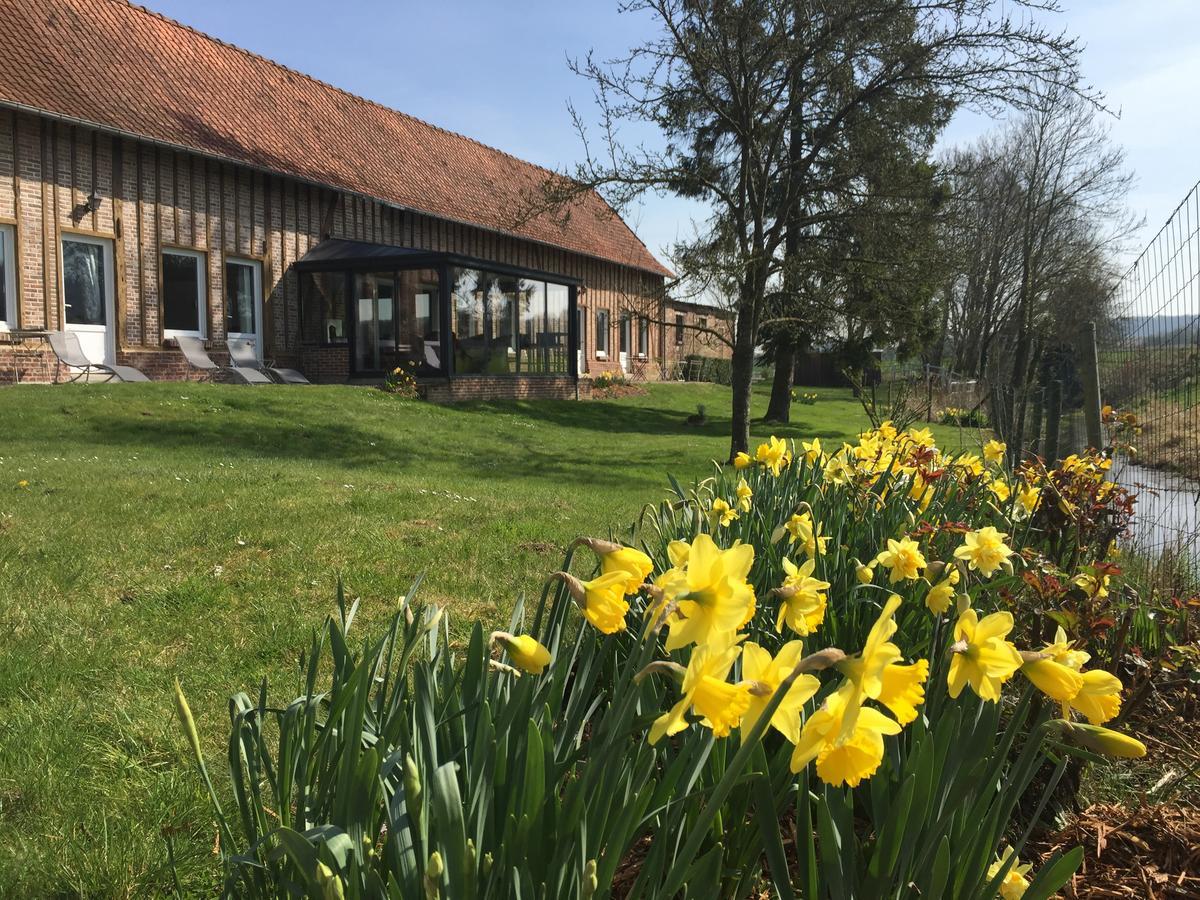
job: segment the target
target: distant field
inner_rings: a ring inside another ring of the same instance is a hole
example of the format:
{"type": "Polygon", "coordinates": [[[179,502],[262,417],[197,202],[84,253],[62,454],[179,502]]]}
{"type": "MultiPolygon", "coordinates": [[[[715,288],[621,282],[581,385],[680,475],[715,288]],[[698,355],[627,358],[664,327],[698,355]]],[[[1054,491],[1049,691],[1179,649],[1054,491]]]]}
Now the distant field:
{"type": "MultiPolygon", "coordinates": [[[[729,390],[711,385],[653,385],[646,396],[611,402],[486,403],[442,408],[361,388],[250,389],[230,386],[156,383],[151,385],[27,387],[0,389],[0,791],[0,894],[7,896],[148,896],[170,890],[162,827],[180,828],[177,844],[188,889],[209,896],[213,831],[171,712],[170,684],[177,675],[187,687],[214,770],[221,773],[227,696],[268,677],[277,696],[293,695],[298,652],[331,608],[339,573],[368,621],[382,619],[422,571],[425,597],[447,604],[460,633],[474,617],[500,624],[519,592],[535,593],[573,536],[627,530],[643,504],[661,498],[669,471],[685,481],[705,475],[710,460],[727,455],[729,390]],[[709,422],[698,429],[683,424],[699,402],[706,404],[709,422]]],[[[816,406],[798,406],[791,427],[755,431],[838,443],[866,426],[861,409],[846,391],[823,391],[816,406]]],[[[953,446],[963,440],[952,428],[938,431],[953,446]]]]}

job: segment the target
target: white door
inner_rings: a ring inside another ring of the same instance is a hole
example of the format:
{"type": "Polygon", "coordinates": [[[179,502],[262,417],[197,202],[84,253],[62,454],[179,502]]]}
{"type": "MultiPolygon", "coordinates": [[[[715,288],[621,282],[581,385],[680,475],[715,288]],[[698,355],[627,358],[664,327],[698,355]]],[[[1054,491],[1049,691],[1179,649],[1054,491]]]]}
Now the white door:
{"type": "Polygon", "coordinates": [[[75,333],[85,355],[95,363],[115,364],[116,358],[115,313],[114,306],[115,288],[113,244],[111,240],[79,235],[64,235],[62,239],[62,279],[65,329],[75,333]]]}
{"type": "Polygon", "coordinates": [[[224,294],[226,330],[227,339],[244,340],[252,343],[258,358],[262,362],[264,335],[262,321],[262,264],[255,260],[230,258],[226,260],[224,278],[224,294]]]}
{"type": "Polygon", "coordinates": [[[619,332],[619,352],[618,357],[621,370],[624,374],[628,372],[628,361],[631,338],[631,320],[628,314],[623,314],[620,321],[619,332]]]}

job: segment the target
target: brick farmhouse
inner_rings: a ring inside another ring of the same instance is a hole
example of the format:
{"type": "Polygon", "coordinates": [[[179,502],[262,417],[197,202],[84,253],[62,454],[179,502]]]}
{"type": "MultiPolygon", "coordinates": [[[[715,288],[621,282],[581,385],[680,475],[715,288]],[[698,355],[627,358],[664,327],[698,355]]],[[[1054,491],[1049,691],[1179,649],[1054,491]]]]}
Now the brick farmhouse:
{"type": "Polygon", "coordinates": [[[192,377],[175,338],[200,337],[219,362],[227,337],[249,338],[263,357],[301,370],[315,381],[376,381],[398,364],[414,372],[428,395],[441,400],[485,396],[574,396],[581,375],[621,369],[660,378],[682,346],[663,287],[670,274],[598,194],[587,194],[567,210],[539,211],[533,202],[549,173],[535,165],[330,86],[122,0],[0,0],[0,38],[7,60],[0,68],[0,381],[51,380],[59,373],[44,339],[46,331],[73,330],[92,359],[136,366],[154,378],[192,377]]]}

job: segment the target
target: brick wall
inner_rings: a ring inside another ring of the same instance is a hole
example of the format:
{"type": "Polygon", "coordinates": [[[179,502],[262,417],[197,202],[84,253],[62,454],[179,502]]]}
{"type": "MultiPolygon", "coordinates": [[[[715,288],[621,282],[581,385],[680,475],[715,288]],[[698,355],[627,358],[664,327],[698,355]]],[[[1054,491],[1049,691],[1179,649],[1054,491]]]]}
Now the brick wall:
{"type": "Polygon", "coordinates": [[[591,395],[591,385],[585,381],[576,382],[568,376],[549,376],[531,377],[509,376],[459,376],[454,378],[422,381],[417,387],[423,398],[432,402],[445,403],[472,400],[547,399],[576,399],[578,390],[578,399],[589,399],[591,395]]]}
{"type": "Polygon", "coordinates": [[[673,374],[679,362],[692,355],[727,359],[732,357],[732,348],[723,338],[733,339],[732,327],[733,322],[723,310],[711,310],[698,309],[692,305],[673,305],[668,303],[665,312],[665,327],[667,338],[664,354],[668,372],[673,374]],[[680,342],[677,321],[681,315],[683,323],[682,338],[680,342]]]}
{"type": "MultiPolygon", "coordinates": [[[[0,222],[14,226],[19,267],[19,328],[56,329],[62,328],[62,291],[59,257],[63,234],[78,233],[113,241],[118,360],[139,359],[167,378],[185,374],[168,359],[150,353],[167,349],[161,328],[160,261],[163,248],[183,248],[203,253],[206,284],[203,312],[209,345],[219,351],[225,333],[224,260],[232,256],[262,263],[264,353],[280,363],[312,368],[313,379],[346,378],[345,354],[312,353],[300,346],[298,280],[292,265],[325,236],[451,252],[578,280],[585,286],[579,301],[587,316],[584,368],[588,373],[616,367],[617,325],[622,310],[650,315],[649,376],[660,371],[665,338],[657,323],[663,277],[545,245],[385,205],[359,195],[328,189],[194,154],[151,145],[35,115],[0,109],[0,222]],[[595,309],[609,309],[611,358],[607,363],[595,358],[595,309]],[[100,197],[99,209],[88,212],[83,204],[94,190],[100,197]]],[[[40,348],[32,343],[27,349],[37,356],[40,348]]],[[[26,366],[33,377],[37,360],[26,366]]]]}

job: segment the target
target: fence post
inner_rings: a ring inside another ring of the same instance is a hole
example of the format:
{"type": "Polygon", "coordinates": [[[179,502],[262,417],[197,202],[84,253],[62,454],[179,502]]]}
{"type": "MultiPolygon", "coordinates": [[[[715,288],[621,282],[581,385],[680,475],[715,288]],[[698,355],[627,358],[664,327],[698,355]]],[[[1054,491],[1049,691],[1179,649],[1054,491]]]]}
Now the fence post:
{"type": "Polygon", "coordinates": [[[1059,456],[1059,445],[1061,426],[1062,381],[1056,379],[1049,382],[1046,403],[1046,416],[1045,461],[1048,467],[1056,466],[1059,456]]]}
{"type": "Polygon", "coordinates": [[[1094,320],[1084,324],[1079,335],[1079,370],[1084,396],[1084,416],[1088,443],[1093,450],[1101,450],[1103,442],[1101,424],[1100,390],[1096,341],[1096,326],[1094,320]]]}

